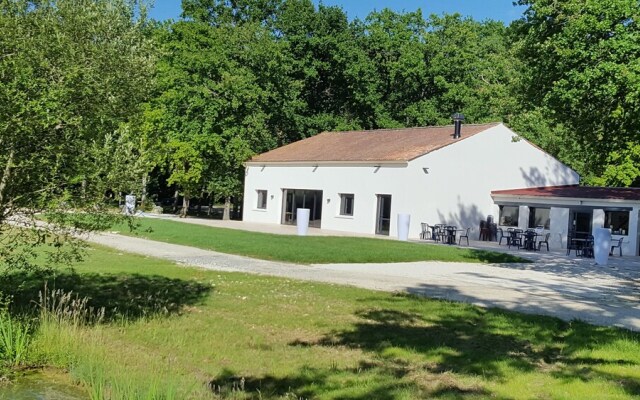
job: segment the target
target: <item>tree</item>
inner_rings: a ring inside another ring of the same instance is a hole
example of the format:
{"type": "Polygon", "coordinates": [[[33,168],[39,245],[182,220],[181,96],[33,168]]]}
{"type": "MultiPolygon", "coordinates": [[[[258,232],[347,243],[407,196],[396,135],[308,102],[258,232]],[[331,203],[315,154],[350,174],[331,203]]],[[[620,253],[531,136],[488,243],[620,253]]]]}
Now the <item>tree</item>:
{"type": "Polygon", "coordinates": [[[427,74],[428,70],[424,37],[426,27],[426,23],[420,10],[409,13],[396,13],[387,8],[379,12],[373,12],[368,15],[363,26],[364,32],[361,41],[364,48],[376,69],[377,92],[381,106],[377,113],[377,127],[390,127],[409,126],[429,120],[428,115],[416,116],[409,111],[416,103],[429,97],[432,92],[432,88],[428,81],[427,74]]]}
{"type": "Polygon", "coordinates": [[[638,149],[638,133],[640,129],[640,50],[639,32],[640,4],[634,0],[614,0],[605,2],[570,0],[560,2],[549,0],[522,0],[518,3],[528,7],[523,18],[513,26],[517,39],[518,55],[527,66],[521,91],[521,101],[531,109],[543,110],[552,123],[566,126],[563,132],[576,146],[565,161],[578,169],[587,183],[628,186],[640,184],[640,171],[636,166],[640,160],[638,149]]]}
{"type": "Polygon", "coordinates": [[[455,14],[440,16],[432,15],[429,19],[429,30],[426,35],[428,67],[428,75],[431,88],[431,97],[423,107],[429,112],[424,115],[434,115],[430,123],[448,123],[452,112],[461,111],[465,116],[467,122],[483,122],[500,120],[508,116],[515,107],[511,90],[516,74],[514,57],[508,49],[505,26],[500,22],[490,21],[480,22],[455,14]]]}
{"type": "Polygon", "coordinates": [[[159,95],[152,101],[153,117],[151,124],[165,136],[164,142],[168,145],[169,182],[177,185],[184,198],[182,216],[186,215],[190,199],[206,190],[224,199],[228,209],[232,196],[238,196],[242,193],[243,163],[253,155],[275,147],[280,130],[288,128],[287,114],[293,112],[288,105],[295,104],[296,92],[295,85],[291,86],[282,78],[287,76],[287,61],[282,52],[282,45],[273,40],[268,29],[258,23],[250,22],[240,24],[207,20],[181,20],[168,27],[162,42],[164,55],[159,65],[159,95]]]}
{"type": "MultiPolygon", "coordinates": [[[[40,211],[83,210],[90,212],[103,209],[107,193],[122,184],[124,178],[119,172],[126,171],[126,165],[105,164],[105,155],[116,150],[112,143],[120,143],[126,125],[132,121],[149,92],[154,61],[152,44],[143,36],[144,12],[135,3],[123,0],[45,0],[36,2],[23,0],[0,0],[0,137],[0,232],[10,230],[19,215],[21,222],[34,225],[33,215],[40,211]]],[[[62,243],[61,234],[69,239],[69,231],[48,231],[40,226],[40,233],[32,234],[25,231],[0,236],[4,242],[0,255],[3,261],[14,266],[29,265],[29,250],[33,244],[49,240],[57,244],[62,243]]],[[[76,227],[88,229],[96,227],[86,221],[102,221],[97,218],[76,223],[76,227]]],[[[70,214],[58,212],[56,221],[68,220],[70,214]]],[[[120,157],[123,163],[130,161],[120,157]]]]}

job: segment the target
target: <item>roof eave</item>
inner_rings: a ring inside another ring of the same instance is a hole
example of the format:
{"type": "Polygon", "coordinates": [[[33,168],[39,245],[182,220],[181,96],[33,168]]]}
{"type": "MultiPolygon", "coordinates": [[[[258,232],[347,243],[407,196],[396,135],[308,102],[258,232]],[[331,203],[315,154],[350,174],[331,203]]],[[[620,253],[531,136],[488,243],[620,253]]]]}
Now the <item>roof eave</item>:
{"type": "Polygon", "coordinates": [[[525,195],[503,194],[496,194],[492,193],[491,196],[496,203],[502,201],[509,201],[513,202],[514,200],[527,201],[535,203],[547,203],[552,202],[561,205],[572,205],[595,206],[603,202],[625,204],[640,204],[640,199],[621,199],[599,198],[575,197],[566,197],[537,195],[525,195]]]}

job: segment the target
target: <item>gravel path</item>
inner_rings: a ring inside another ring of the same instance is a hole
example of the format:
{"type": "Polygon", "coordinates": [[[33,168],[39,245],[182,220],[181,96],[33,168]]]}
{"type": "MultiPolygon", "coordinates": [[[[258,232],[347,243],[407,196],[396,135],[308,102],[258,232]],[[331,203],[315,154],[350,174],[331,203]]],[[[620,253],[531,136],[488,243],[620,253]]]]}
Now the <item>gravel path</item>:
{"type": "Polygon", "coordinates": [[[284,277],[306,280],[342,284],[383,291],[404,291],[431,297],[471,303],[487,307],[496,307],[536,314],[552,315],[566,320],[579,319],[595,324],[617,326],[640,331],[640,281],[638,272],[620,273],[619,268],[598,267],[582,262],[574,263],[570,260],[561,260],[553,264],[512,264],[496,265],[464,263],[424,262],[385,264],[326,264],[310,266],[260,260],[114,234],[102,234],[91,236],[90,241],[125,251],[164,259],[187,265],[222,271],[233,271],[284,277]]]}

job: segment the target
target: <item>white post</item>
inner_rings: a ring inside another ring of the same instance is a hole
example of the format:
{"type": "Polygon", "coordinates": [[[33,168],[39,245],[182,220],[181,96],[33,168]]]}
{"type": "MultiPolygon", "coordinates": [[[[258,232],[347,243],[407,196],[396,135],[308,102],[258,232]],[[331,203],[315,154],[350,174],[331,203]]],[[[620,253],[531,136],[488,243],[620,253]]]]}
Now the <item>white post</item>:
{"type": "Polygon", "coordinates": [[[592,228],[594,232],[596,228],[600,228],[604,227],[605,215],[605,213],[603,209],[594,209],[593,211],[592,224],[592,228]]]}
{"type": "Polygon", "coordinates": [[[529,220],[530,210],[528,206],[519,206],[518,228],[522,229],[526,229],[528,228],[529,220]]]}
{"type": "Polygon", "coordinates": [[[569,220],[569,208],[552,207],[550,210],[550,249],[561,249],[565,248],[567,239],[567,232],[569,220]]]}
{"type": "Polygon", "coordinates": [[[626,254],[632,256],[638,255],[638,242],[640,242],[640,232],[639,230],[640,226],[639,222],[640,218],[639,212],[640,210],[638,207],[633,207],[629,217],[629,225],[627,234],[628,240],[628,250],[624,247],[625,245],[623,241],[623,254],[626,254]]]}

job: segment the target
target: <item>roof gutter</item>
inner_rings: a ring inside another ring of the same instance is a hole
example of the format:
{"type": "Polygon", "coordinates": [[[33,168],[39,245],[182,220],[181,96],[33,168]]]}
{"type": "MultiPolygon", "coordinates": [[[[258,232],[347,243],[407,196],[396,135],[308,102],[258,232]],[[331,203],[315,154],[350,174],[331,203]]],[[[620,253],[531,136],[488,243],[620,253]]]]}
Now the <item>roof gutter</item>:
{"type": "Polygon", "coordinates": [[[392,167],[404,167],[408,166],[408,161],[280,161],[276,162],[270,161],[248,161],[244,163],[245,167],[281,166],[341,166],[348,165],[352,166],[373,167],[383,166],[392,167]]]}

